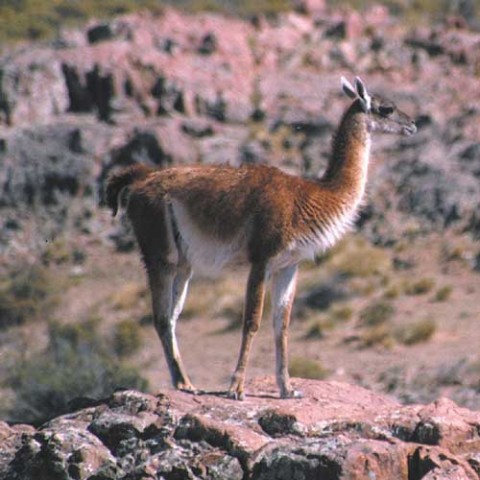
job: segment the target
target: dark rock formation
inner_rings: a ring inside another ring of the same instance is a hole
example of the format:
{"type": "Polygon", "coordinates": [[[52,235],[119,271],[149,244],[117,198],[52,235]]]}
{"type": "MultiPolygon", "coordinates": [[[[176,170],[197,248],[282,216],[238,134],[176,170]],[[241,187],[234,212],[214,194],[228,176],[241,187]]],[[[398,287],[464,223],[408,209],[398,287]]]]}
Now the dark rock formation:
{"type": "Polygon", "coordinates": [[[36,430],[27,426],[0,425],[0,478],[9,480],[104,479],[256,479],[372,479],[467,479],[474,480],[480,477],[479,439],[480,415],[459,407],[445,398],[427,406],[415,405],[407,407],[358,387],[332,382],[317,382],[298,379],[293,383],[306,394],[302,400],[277,400],[273,379],[256,379],[248,388],[249,394],[244,402],[228,400],[220,395],[192,395],[171,391],[162,392],[154,396],[133,391],[123,391],[83,409],[52,420],[36,430]]]}

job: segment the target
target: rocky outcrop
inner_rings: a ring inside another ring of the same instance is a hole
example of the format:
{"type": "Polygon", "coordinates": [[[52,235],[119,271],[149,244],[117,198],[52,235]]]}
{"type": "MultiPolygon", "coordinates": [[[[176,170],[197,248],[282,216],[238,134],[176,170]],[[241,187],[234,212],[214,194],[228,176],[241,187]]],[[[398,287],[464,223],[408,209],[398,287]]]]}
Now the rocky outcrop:
{"type": "Polygon", "coordinates": [[[0,425],[1,452],[0,457],[0,479],[11,480],[64,480],[153,479],[315,479],[343,479],[474,480],[480,478],[480,414],[459,407],[451,401],[443,399],[429,405],[402,406],[394,401],[355,386],[333,382],[323,382],[295,379],[295,387],[303,391],[304,399],[278,400],[273,379],[263,378],[252,381],[245,402],[229,400],[219,394],[203,394],[195,396],[175,391],[163,391],[154,396],[134,391],[122,391],[105,400],[94,402],[83,399],[84,408],[50,421],[37,429],[31,427],[0,425]]]}

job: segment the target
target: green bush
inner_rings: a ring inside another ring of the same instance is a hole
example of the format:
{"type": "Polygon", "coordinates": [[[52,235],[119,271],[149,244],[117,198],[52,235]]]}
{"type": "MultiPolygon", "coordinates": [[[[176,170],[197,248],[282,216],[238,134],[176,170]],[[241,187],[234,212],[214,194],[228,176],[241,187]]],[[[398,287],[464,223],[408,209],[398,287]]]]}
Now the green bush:
{"type": "Polygon", "coordinates": [[[119,388],[147,389],[147,383],[136,370],[114,361],[114,356],[109,355],[108,349],[97,331],[98,319],[93,318],[79,325],[61,325],[57,323],[51,324],[49,331],[49,343],[46,350],[25,360],[15,367],[7,383],[14,392],[16,397],[8,414],[8,421],[28,423],[38,425],[56,416],[69,412],[69,402],[76,398],[83,397],[98,399],[109,395],[119,388]]]}

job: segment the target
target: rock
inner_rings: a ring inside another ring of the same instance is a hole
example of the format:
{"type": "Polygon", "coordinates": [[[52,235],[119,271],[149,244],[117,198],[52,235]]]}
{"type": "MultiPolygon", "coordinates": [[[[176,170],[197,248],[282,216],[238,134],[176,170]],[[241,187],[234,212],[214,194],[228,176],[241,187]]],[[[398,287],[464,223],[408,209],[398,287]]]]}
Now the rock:
{"type": "Polygon", "coordinates": [[[90,155],[81,130],[74,125],[65,124],[44,126],[15,130],[6,140],[6,150],[0,154],[0,187],[3,193],[1,202],[2,206],[16,206],[23,205],[38,206],[59,205],[65,196],[70,197],[80,194],[82,189],[89,185],[93,176],[94,162],[90,155]]]}
{"type": "Polygon", "coordinates": [[[199,118],[186,119],[181,126],[183,132],[192,137],[196,138],[200,138],[214,135],[214,130],[210,122],[199,117],[199,118]]]}
{"type": "Polygon", "coordinates": [[[87,30],[87,34],[88,42],[92,44],[103,41],[112,39],[114,37],[114,33],[109,23],[101,23],[103,24],[98,24],[91,27],[87,30]]]}
{"type": "Polygon", "coordinates": [[[460,177],[448,175],[443,169],[432,165],[428,162],[417,159],[412,160],[400,160],[393,167],[390,172],[396,187],[399,199],[398,206],[401,211],[418,216],[427,220],[429,225],[435,225],[443,228],[459,222],[468,214],[471,207],[471,197],[478,188],[473,182],[467,187],[464,181],[460,185],[460,177]]]}
{"type": "Polygon", "coordinates": [[[209,55],[216,51],[218,45],[217,38],[215,34],[211,32],[209,32],[202,38],[200,46],[198,48],[198,53],[199,53],[203,55],[209,55]]]}
{"type": "Polygon", "coordinates": [[[51,117],[65,112],[68,107],[68,101],[67,88],[62,69],[62,64],[54,51],[46,49],[34,48],[21,51],[17,54],[7,55],[0,59],[0,124],[13,125],[25,125],[30,124],[34,121],[40,121],[44,123],[51,117]]]}
{"type": "Polygon", "coordinates": [[[459,407],[451,401],[443,399],[426,406],[414,405],[402,406],[394,401],[358,387],[339,383],[294,379],[294,386],[304,392],[304,399],[279,400],[273,378],[260,378],[249,383],[245,402],[232,401],[220,395],[203,394],[195,396],[176,391],[165,391],[154,396],[134,391],[124,391],[86,408],[57,418],[38,428],[0,426],[0,435],[9,440],[3,443],[0,458],[0,478],[9,480],[150,478],[233,479],[325,478],[332,479],[477,479],[479,439],[476,433],[480,425],[480,414],[459,407]]]}

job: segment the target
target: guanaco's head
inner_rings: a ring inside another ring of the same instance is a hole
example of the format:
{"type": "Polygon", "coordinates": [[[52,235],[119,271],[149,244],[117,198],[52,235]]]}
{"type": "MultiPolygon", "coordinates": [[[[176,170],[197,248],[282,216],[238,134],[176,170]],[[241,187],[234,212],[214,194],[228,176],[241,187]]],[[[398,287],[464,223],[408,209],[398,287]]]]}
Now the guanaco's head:
{"type": "Polygon", "coordinates": [[[355,88],[345,77],[341,77],[341,83],[343,92],[351,98],[355,99],[363,113],[367,115],[367,123],[369,131],[409,135],[414,134],[417,130],[414,121],[406,114],[399,110],[393,102],[378,95],[370,95],[363,81],[358,77],[355,78],[355,88]]]}

